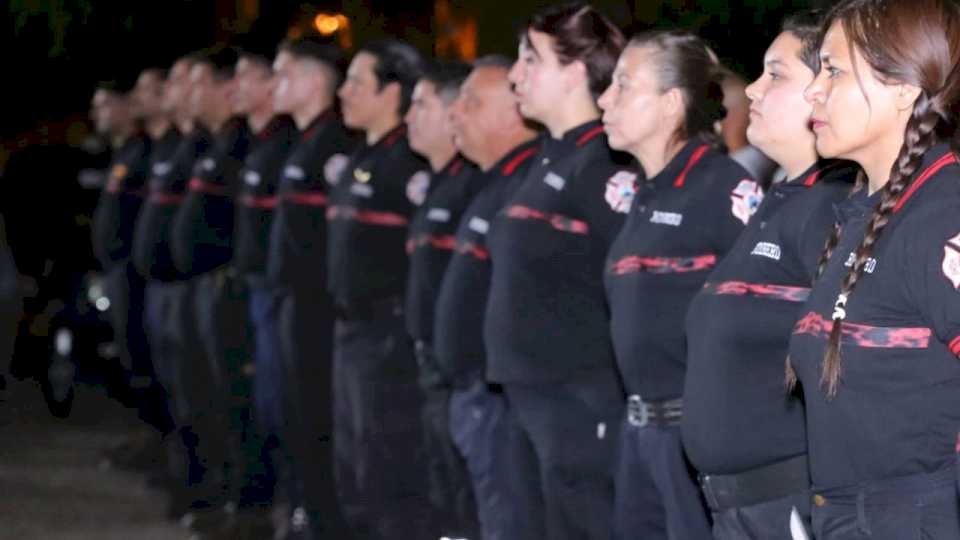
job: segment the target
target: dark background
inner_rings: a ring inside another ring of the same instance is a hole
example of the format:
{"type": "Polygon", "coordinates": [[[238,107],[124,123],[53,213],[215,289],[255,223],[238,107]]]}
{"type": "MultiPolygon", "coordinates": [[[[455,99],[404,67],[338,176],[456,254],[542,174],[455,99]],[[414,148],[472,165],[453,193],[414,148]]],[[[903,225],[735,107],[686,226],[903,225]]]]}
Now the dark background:
{"type": "MultiPolygon", "coordinates": [[[[49,260],[67,260],[78,268],[94,265],[89,252],[89,216],[96,201],[96,191],[80,189],[75,176],[80,167],[105,166],[106,156],[94,157],[78,148],[89,132],[86,114],[94,87],[105,84],[123,90],[130,87],[139,71],[146,67],[167,67],[183,53],[217,45],[238,46],[271,56],[278,42],[287,37],[319,36],[313,23],[317,13],[342,13],[349,19],[349,29],[326,38],[348,49],[375,37],[389,35],[408,40],[427,55],[446,57],[468,57],[496,52],[515,55],[517,33],[532,12],[552,2],[537,0],[343,0],[339,2],[305,2],[298,0],[7,0],[7,9],[0,14],[0,50],[4,50],[3,83],[0,87],[0,210],[7,221],[11,244],[22,273],[37,275],[44,272],[49,260]]],[[[760,71],[763,52],[778,30],[782,16],[799,9],[824,4],[825,0],[598,0],[592,3],[629,33],[652,27],[681,27],[693,29],[707,39],[727,65],[750,80],[760,71]]]]}

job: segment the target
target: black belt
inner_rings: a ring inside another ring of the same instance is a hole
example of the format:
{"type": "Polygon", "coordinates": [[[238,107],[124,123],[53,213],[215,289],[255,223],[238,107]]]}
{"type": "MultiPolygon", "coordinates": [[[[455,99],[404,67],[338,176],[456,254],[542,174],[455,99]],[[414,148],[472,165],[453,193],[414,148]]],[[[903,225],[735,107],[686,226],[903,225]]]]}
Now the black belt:
{"type": "Polygon", "coordinates": [[[733,475],[700,475],[700,482],[706,501],[712,510],[717,512],[733,508],[746,507],[794,495],[809,492],[810,482],[807,455],[802,455],[786,460],[733,475]]]}
{"type": "Polygon", "coordinates": [[[627,408],[627,419],[630,425],[637,427],[645,427],[651,424],[663,427],[679,425],[682,417],[683,402],[681,398],[670,400],[654,402],[644,402],[640,396],[635,394],[628,397],[627,408]]]}

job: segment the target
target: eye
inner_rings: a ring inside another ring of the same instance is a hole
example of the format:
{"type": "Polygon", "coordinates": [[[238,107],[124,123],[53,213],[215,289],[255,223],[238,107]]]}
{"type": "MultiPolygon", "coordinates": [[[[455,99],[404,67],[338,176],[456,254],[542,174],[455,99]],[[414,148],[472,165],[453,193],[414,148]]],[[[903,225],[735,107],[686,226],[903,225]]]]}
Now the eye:
{"type": "Polygon", "coordinates": [[[781,75],[779,73],[773,72],[769,72],[769,76],[772,81],[776,81],[780,79],[781,79],[781,75]]]}
{"type": "Polygon", "coordinates": [[[825,70],[827,71],[829,79],[830,78],[836,78],[841,72],[841,70],[831,66],[825,66],[825,70]]]}

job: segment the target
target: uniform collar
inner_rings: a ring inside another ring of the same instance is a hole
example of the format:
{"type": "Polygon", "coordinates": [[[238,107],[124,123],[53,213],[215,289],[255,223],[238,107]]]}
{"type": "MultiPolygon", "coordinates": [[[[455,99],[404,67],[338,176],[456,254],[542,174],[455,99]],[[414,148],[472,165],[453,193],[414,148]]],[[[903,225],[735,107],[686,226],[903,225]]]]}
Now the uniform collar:
{"type": "Polygon", "coordinates": [[[957,157],[947,143],[939,143],[925,153],[920,166],[917,170],[916,177],[906,189],[893,210],[894,214],[902,210],[917,196],[923,193],[925,187],[932,183],[938,172],[949,166],[956,166],[958,162],[957,157]]]}
{"type": "Polygon", "coordinates": [[[873,212],[878,205],[882,197],[882,189],[869,196],[866,184],[852,193],[849,198],[837,204],[835,208],[837,217],[839,223],[843,224],[856,219],[861,219],[873,212]]]}
{"type": "Polygon", "coordinates": [[[548,136],[545,146],[552,152],[570,153],[584,146],[592,140],[603,134],[603,126],[601,121],[598,119],[580,125],[567,131],[559,140],[548,136]]]}
{"type": "Polygon", "coordinates": [[[333,109],[329,107],[315,117],[305,129],[301,133],[301,140],[305,141],[318,134],[320,126],[333,117],[333,109]]]}
{"type": "Polygon", "coordinates": [[[688,184],[687,177],[692,169],[704,156],[710,147],[706,142],[699,138],[695,138],[688,141],[680,151],[676,154],[662,171],[649,181],[656,187],[670,187],[681,188],[688,184]]]}
{"type": "Polygon", "coordinates": [[[534,137],[533,139],[519,145],[510,151],[491,168],[489,172],[497,172],[500,176],[507,177],[513,175],[517,168],[523,163],[535,155],[540,150],[542,141],[540,137],[534,137]]]}

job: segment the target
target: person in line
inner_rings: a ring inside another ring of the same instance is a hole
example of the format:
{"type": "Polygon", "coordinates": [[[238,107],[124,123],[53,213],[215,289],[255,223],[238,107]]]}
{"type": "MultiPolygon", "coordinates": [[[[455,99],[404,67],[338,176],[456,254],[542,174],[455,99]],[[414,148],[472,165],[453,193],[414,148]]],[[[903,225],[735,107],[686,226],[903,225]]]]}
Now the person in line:
{"type": "Polygon", "coordinates": [[[707,514],[681,445],[680,423],[684,413],[683,385],[687,351],[684,319],[688,305],[718,261],[727,253],[763,198],[760,189],[741,166],[719,150],[712,126],[723,116],[720,67],[704,41],[683,30],[645,32],[632,38],[619,60],[611,84],[599,101],[611,146],[636,156],[646,178],[637,184],[628,175],[611,179],[610,195],[619,210],[630,214],[610,252],[603,277],[611,310],[611,331],[618,369],[627,393],[627,416],[622,420],[613,539],[652,538],[695,540],[712,538],[707,514]]]}
{"type": "Polygon", "coordinates": [[[862,169],[855,192],[838,208],[839,222],[823,253],[824,263],[792,335],[789,366],[802,386],[806,409],[808,452],[813,489],[812,530],[818,540],[861,538],[888,540],[915,538],[946,540],[960,537],[960,517],[955,480],[955,447],[960,416],[960,171],[956,133],[960,86],[960,5],[942,0],[845,0],[828,12],[820,54],[821,68],[805,94],[813,109],[811,122],[820,156],[852,160],[862,169]]]}

